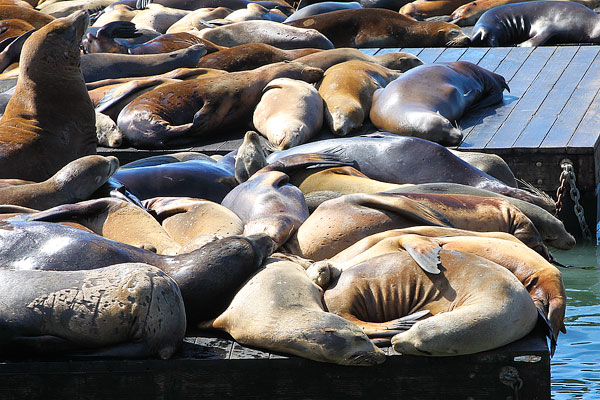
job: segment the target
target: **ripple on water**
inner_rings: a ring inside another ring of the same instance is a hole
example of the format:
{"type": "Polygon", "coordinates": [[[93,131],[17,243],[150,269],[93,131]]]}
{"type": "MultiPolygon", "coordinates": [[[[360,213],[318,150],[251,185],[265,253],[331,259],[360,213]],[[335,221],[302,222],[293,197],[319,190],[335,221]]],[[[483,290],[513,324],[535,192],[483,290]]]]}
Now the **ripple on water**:
{"type": "Polygon", "coordinates": [[[567,308],[565,322],[567,329],[567,334],[561,334],[556,352],[551,363],[551,384],[552,398],[556,400],[585,399],[583,400],[600,399],[600,251],[590,246],[579,245],[569,251],[552,251],[553,255],[562,263],[572,265],[578,268],[561,269],[567,292],[567,308]]]}

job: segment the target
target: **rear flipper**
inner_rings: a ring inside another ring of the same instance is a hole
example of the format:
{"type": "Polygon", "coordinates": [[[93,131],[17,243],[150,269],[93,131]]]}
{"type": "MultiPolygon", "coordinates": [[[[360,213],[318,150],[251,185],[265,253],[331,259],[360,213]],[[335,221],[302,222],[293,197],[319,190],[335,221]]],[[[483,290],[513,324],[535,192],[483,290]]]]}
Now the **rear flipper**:
{"type": "Polygon", "coordinates": [[[424,310],[411,314],[410,314],[400,318],[380,323],[362,321],[355,318],[351,319],[344,317],[362,328],[366,335],[371,338],[389,338],[401,332],[409,329],[421,318],[429,314],[430,310],[424,310]]]}

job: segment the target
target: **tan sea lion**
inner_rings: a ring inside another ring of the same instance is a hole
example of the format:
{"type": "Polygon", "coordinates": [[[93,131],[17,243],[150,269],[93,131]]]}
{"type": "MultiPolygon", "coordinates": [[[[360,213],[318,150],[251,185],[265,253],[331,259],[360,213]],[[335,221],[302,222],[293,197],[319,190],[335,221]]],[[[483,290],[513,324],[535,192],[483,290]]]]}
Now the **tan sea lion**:
{"type": "Polygon", "coordinates": [[[46,180],[38,183],[34,182],[23,184],[0,186],[0,204],[12,204],[42,210],[63,204],[86,200],[115,173],[119,166],[118,159],[112,156],[105,157],[97,155],[90,155],[72,161],[46,180]]]}
{"type": "Polygon", "coordinates": [[[389,69],[374,63],[357,60],[353,60],[337,64],[327,69],[319,85],[319,92],[325,104],[325,120],[330,130],[336,135],[345,136],[351,131],[361,127],[370,110],[373,94],[377,89],[385,87],[389,82],[401,76],[401,72],[389,69]]]}
{"type": "Polygon", "coordinates": [[[239,22],[251,20],[266,20],[278,22],[283,22],[287,17],[271,13],[269,9],[259,4],[255,3],[248,3],[245,9],[240,9],[236,10],[229,14],[224,18],[232,21],[233,22],[239,22]]]}
{"type": "Polygon", "coordinates": [[[215,53],[208,54],[200,59],[197,67],[213,68],[232,72],[253,69],[276,62],[291,61],[297,58],[322,51],[321,49],[295,49],[285,50],[263,43],[248,43],[228,48],[224,48],[215,53]]]}
{"type": "Polygon", "coordinates": [[[238,22],[210,29],[205,29],[200,32],[200,37],[208,40],[218,45],[230,47],[250,43],[266,43],[282,49],[316,48],[323,49],[331,49],[335,47],[326,36],[313,29],[308,29],[298,28],[272,21],[262,20],[252,20],[248,21],[238,22]]]}
{"type": "Polygon", "coordinates": [[[293,21],[285,24],[295,27],[317,30],[327,37],[335,47],[352,47],[356,48],[375,47],[388,47],[395,48],[419,46],[424,47],[465,46],[469,44],[469,37],[464,34],[458,26],[443,22],[436,22],[418,21],[394,11],[375,8],[361,8],[335,11],[293,21]]]}
{"type": "Polygon", "coordinates": [[[231,9],[224,7],[214,7],[210,8],[203,8],[194,10],[173,24],[168,28],[166,33],[186,32],[193,30],[200,30],[204,28],[206,23],[216,19],[223,19],[233,11],[231,9]]]}
{"type": "Polygon", "coordinates": [[[240,183],[247,181],[252,175],[267,165],[267,154],[260,141],[260,136],[255,131],[248,131],[245,135],[242,143],[238,149],[235,158],[234,167],[236,180],[240,183]]]}
{"type": "Polygon", "coordinates": [[[95,116],[96,120],[96,128],[97,142],[99,146],[107,147],[112,148],[116,148],[121,146],[123,139],[122,132],[118,128],[115,121],[114,121],[108,116],[102,113],[96,112],[95,116]]]}
{"type": "Polygon", "coordinates": [[[23,20],[19,19],[4,19],[0,21],[0,42],[8,38],[19,36],[31,30],[35,29],[35,27],[29,23],[23,20]]]}
{"type": "Polygon", "coordinates": [[[413,18],[417,20],[423,20],[431,17],[449,15],[459,7],[469,2],[469,0],[415,0],[401,7],[399,13],[413,18]]]}
{"type": "Polygon", "coordinates": [[[147,29],[162,33],[166,33],[167,29],[173,24],[190,13],[190,11],[167,7],[155,3],[151,3],[143,10],[135,15],[130,21],[135,24],[137,29],[147,29]]]}
{"type": "Polygon", "coordinates": [[[81,11],[46,25],[32,34],[24,44],[20,59],[21,70],[15,92],[8,104],[0,123],[0,178],[19,178],[39,182],[47,179],[67,163],[85,155],[95,154],[96,144],[95,114],[85,86],[80,68],[80,58],[79,43],[88,23],[88,15],[81,11]]]}
{"type": "Polygon", "coordinates": [[[51,222],[74,221],[86,227],[95,233],[104,237],[134,246],[151,250],[158,254],[175,255],[179,253],[181,245],[172,239],[157,220],[145,210],[129,202],[115,198],[102,198],[70,204],[64,204],[40,212],[23,215],[20,219],[26,221],[44,221],[51,222]]]}
{"type": "Polygon", "coordinates": [[[182,252],[188,252],[201,247],[203,243],[219,238],[243,234],[244,225],[240,218],[232,211],[217,203],[205,200],[186,197],[163,197],[145,200],[143,204],[156,215],[156,218],[170,237],[182,246],[182,252]]]}
{"type": "Polygon", "coordinates": [[[385,359],[385,354],[370,341],[360,328],[344,319],[325,311],[322,304],[322,290],[310,280],[301,266],[292,262],[271,258],[265,264],[238,292],[225,312],[215,319],[202,323],[200,327],[226,330],[238,343],[259,347],[267,350],[292,354],[317,361],[347,365],[368,366],[382,363],[385,359]]]}
{"type": "Polygon", "coordinates": [[[167,85],[157,88],[134,100],[120,112],[117,123],[129,142],[136,147],[145,148],[165,148],[195,143],[195,137],[214,133],[216,130],[246,123],[259,101],[264,87],[274,78],[285,77],[314,82],[322,77],[322,70],[310,67],[294,62],[272,64],[249,71],[235,72],[219,76],[167,85]]]}
{"type": "Polygon", "coordinates": [[[53,21],[55,18],[45,13],[35,10],[30,7],[25,7],[13,5],[0,4],[0,20],[17,19],[22,20],[28,23],[38,29],[53,21]]]}
{"type": "Polygon", "coordinates": [[[172,279],[155,267],[140,262],[114,265],[91,271],[46,271],[0,270],[0,287],[6,293],[0,307],[0,347],[3,354],[13,352],[21,356],[25,351],[36,354],[53,353],[62,355],[66,352],[83,352],[93,356],[131,358],[158,357],[167,360],[181,346],[186,328],[185,310],[180,290],[172,279]]]}
{"type": "Polygon", "coordinates": [[[463,137],[460,129],[453,126],[451,121],[457,121],[467,110],[485,107],[501,102],[503,98],[503,90],[508,88],[504,78],[475,64],[463,61],[423,65],[408,72],[385,87],[374,92],[369,118],[378,129],[401,135],[418,137],[447,145],[457,145],[463,137]]]}
{"type": "Polygon", "coordinates": [[[107,24],[111,22],[118,21],[130,21],[137,13],[141,11],[134,8],[125,4],[113,4],[110,10],[105,9],[103,13],[99,17],[92,25],[92,27],[102,27],[107,24]]]}
{"type": "Polygon", "coordinates": [[[526,216],[507,202],[500,199],[461,195],[429,195],[407,196],[379,193],[370,195],[364,194],[347,195],[323,202],[301,226],[295,236],[290,239],[286,245],[290,252],[309,259],[318,260],[330,258],[359,240],[372,234],[388,230],[421,225],[446,226],[477,231],[507,232],[512,234],[530,247],[547,256],[547,251],[536,228],[526,216]]]}
{"type": "Polygon", "coordinates": [[[348,48],[339,48],[335,49],[331,49],[297,58],[296,61],[325,71],[332,66],[346,61],[357,60],[372,62],[393,70],[398,70],[404,72],[410,69],[423,64],[419,58],[409,53],[401,52],[395,52],[372,56],[366,54],[358,49],[348,48]]]}
{"type": "Polygon", "coordinates": [[[434,315],[417,322],[407,331],[396,334],[391,340],[395,350],[404,354],[436,356],[446,356],[474,353],[502,346],[523,337],[533,329],[537,320],[536,307],[522,284],[505,268],[478,256],[457,251],[441,250],[439,254],[441,260],[442,272],[438,274],[430,274],[423,271],[406,251],[384,254],[354,266],[341,274],[338,280],[324,294],[324,302],[330,311],[369,329],[371,335],[389,335],[398,331],[386,329],[385,323],[420,311],[428,310],[434,315]]]}
{"type": "Polygon", "coordinates": [[[263,94],[254,111],[253,118],[253,124],[257,131],[267,138],[274,147],[281,150],[307,142],[321,130],[323,123],[323,100],[317,90],[310,84],[302,81],[285,78],[278,78],[268,83],[263,90],[263,94]]]}

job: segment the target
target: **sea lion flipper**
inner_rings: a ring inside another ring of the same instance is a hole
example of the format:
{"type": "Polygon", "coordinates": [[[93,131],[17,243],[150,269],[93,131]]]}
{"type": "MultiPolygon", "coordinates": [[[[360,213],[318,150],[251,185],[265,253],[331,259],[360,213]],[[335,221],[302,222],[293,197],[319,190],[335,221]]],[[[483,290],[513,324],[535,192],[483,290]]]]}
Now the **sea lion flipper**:
{"type": "Polygon", "coordinates": [[[545,332],[545,335],[549,338],[550,342],[550,352],[551,357],[553,356],[556,348],[557,342],[557,337],[558,333],[554,331],[550,322],[546,316],[543,310],[536,306],[538,313],[538,324],[542,325],[545,332]]]}
{"type": "Polygon", "coordinates": [[[423,310],[407,315],[403,317],[380,323],[361,321],[351,317],[345,317],[361,327],[367,336],[372,337],[390,337],[409,329],[421,318],[430,313],[430,310],[423,310]]]}
{"type": "Polygon", "coordinates": [[[375,195],[363,194],[348,195],[356,198],[356,203],[368,207],[380,209],[396,213],[416,222],[416,225],[428,225],[454,227],[449,221],[431,208],[421,204],[405,196],[394,194],[380,193],[375,195]]]}
{"type": "Polygon", "coordinates": [[[441,265],[440,254],[441,246],[431,239],[416,235],[408,234],[410,235],[404,235],[399,238],[399,245],[403,247],[411,256],[416,263],[425,271],[429,273],[436,274],[440,273],[439,265],[441,265]]]}

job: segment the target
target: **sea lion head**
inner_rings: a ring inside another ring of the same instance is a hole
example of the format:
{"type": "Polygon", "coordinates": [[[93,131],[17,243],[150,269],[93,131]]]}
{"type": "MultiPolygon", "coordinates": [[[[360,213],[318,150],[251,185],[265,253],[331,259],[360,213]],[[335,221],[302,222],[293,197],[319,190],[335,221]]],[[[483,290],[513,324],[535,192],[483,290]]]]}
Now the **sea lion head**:
{"type": "Polygon", "coordinates": [[[470,45],[470,38],[465,34],[464,34],[459,26],[451,23],[438,22],[436,37],[439,44],[451,47],[464,47],[470,45]]]}
{"type": "Polygon", "coordinates": [[[114,174],[119,166],[119,162],[117,158],[113,156],[106,157],[98,155],[91,155],[82,157],[71,162],[57,172],[51,179],[53,185],[70,192],[74,198],[83,200],[88,199],[91,194],[102,185],[107,182],[108,178],[114,174]]]}
{"type": "Polygon", "coordinates": [[[75,72],[80,75],[80,43],[89,23],[89,17],[85,11],[80,10],[66,17],[56,19],[33,33],[23,46],[20,59],[21,71],[27,74],[40,72],[56,74],[61,71],[75,72]]]}

